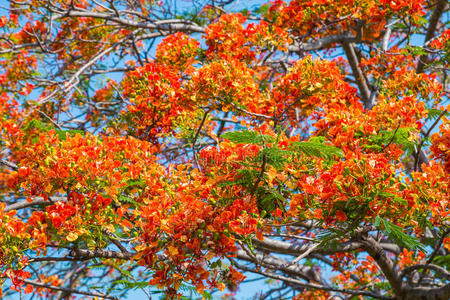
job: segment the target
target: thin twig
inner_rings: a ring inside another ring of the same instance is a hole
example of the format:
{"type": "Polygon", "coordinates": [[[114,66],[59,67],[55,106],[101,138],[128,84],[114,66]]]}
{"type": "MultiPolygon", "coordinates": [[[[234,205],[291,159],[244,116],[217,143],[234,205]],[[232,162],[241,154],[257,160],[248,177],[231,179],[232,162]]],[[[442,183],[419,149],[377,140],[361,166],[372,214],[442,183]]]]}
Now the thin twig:
{"type": "Polygon", "coordinates": [[[197,129],[192,145],[194,160],[198,168],[200,168],[196,151],[195,147],[198,137],[203,126],[210,111],[211,110],[206,110],[204,114],[201,122],[198,129],[197,129]]]}
{"type": "Polygon", "coordinates": [[[381,152],[384,152],[388,147],[394,140],[397,132],[400,127],[401,123],[401,119],[400,119],[397,127],[394,132],[392,137],[388,143],[389,144],[387,144],[382,148],[381,152]]]}
{"type": "MultiPolygon", "coordinates": [[[[448,4],[448,0],[438,0],[437,3],[436,7],[433,13],[428,22],[429,25],[426,33],[425,40],[425,44],[433,38],[436,28],[441,17],[444,12],[446,7],[448,4]]],[[[427,54],[424,54],[419,57],[416,73],[422,73],[424,70],[427,59],[427,54]]]]}
{"type": "Polygon", "coordinates": [[[283,281],[295,285],[306,288],[337,292],[346,294],[355,295],[359,295],[372,297],[377,299],[381,299],[392,300],[393,298],[376,294],[371,292],[358,290],[342,289],[336,288],[334,287],[321,285],[317,284],[307,283],[293,278],[287,277],[280,275],[263,271],[258,269],[252,269],[245,266],[239,264],[234,261],[233,260],[233,264],[238,268],[250,272],[255,273],[271,278],[283,281]]]}
{"type": "Polygon", "coordinates": [[[438,123],[443,116],[447,113],[449,113],[445,110],[441,112],[441,113],[432,125],[425,134],[425,135],[422,139],[422,140],[417,149],[415,155],[414,171],[417,171],[419,163],[419,158],[420,152],[422,147],[425,142],[426,138],[431,134],[431,132],[433,129],[438,123]]]}
{"type": "Polygon", "coordinates": [[[119,298],[113,296],[109,296],[106,294],[94,292],[90,292],[77,290],[68,288],[60,287],[55,286],[43,283],[37,281],[24,279],[23,282],[31,285],[49,289],[57,291],[61,291],[71,293],[84,295],[89,296],[98,297],[106,299],[118,300],[119,298]]]}
{"type": "Polygon", "coordinates": [[[274,118],[266,115],[255,113],[250,112],[244,109],[239,107],[232,103],[231,105],[236,109],[242,112],[251,116],[253,116],[258,118],[262,118],[270,120],[274,120],[274,118]]]}
{"type": "Polygon", "coordinates": [[[437,254],[446,236],[450,234],[450,228],[444,232],[436,244],[434,248],[433,252],[427,260],[427,264],[433,263],[432,262],[433,260],[437,254]]]}
{"type": "Polygon", "coordinates": [[[1,164],[5,165],[14,170],[17,170],[18,168],[19,167],[15,164],[4,159],[1,159],[0,157],[0,164],[1,164]]]}
{"type": "Polygon", "coordinates": [[[296,235],[284,234],[272,234],[266,233],[268,234],[263,234],[263,236],[272,237],[281,237],[297,239],[309,241],[315,241],[316,239],[309,237],[300,236],[296,235]]]}
{"type": "Polygon", "coordinates": [[[419,264],[411,266],[405,268],[401,271],[400,276],[402,278],[406,276],[408,274],[415,270],[422,269],[427,269],[432,270],[442,275],[448,280],[450,280],[450,273],[442,267],[432,264],[419,264]]]}
{"type": "Polygon", "coordinates": [[[55,203],[53,202],[62,201],[66,201],[68,197],[49,197],[47,201],[42,197],[34,197],[31,202],[27,200],[22,201],[11,204],[5,207],[4,211],[6,212],[9,211],[13,210],[17,210],[25,208],[36,205],[50,205],[55,203]]]}
{"type": "Polygon", "coordinates": [[[321,244],[319,243],[315,243],[317,244],[314,244],[307,250],[292,261],[292,264],[295,264],[307,256],[313,251],[321,244]]]}

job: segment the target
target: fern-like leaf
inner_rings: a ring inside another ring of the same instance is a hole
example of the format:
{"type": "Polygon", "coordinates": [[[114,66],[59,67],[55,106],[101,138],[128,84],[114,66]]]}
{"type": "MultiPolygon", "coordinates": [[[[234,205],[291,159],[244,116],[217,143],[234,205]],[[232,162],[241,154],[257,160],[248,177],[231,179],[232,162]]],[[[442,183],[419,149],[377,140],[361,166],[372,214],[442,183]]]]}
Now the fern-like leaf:
{"type": "Polygon", "coordinates": [[[332,146],[316,142],[312,142],[299,142],[291,144],[291,149],[297,152],[301,152],[308,156],[313,156],[320,157],[328,159],[332,158],[335,156],[342,157],[344,156],[343,152],[339,148],[332,146]]]}
{"type": "Polygon", "coordinates": [[[222,138],[229,140],[235,143],[256,144],[261,145],[267,142],[273,143],[275,141],[273,137],[266,135],[262,135],[259,133],[254,131],[250,131],[244,130],[245,131],[240,131],[228,132],[222,135],[222,138]]]}
{"type": "Polygon", "coordinates": [[[276,147],[270,147],[272,148],[267,148],[263,149],[260,151],[258,159],[261,160],[264,155],[266,158],[267,164],[271,165],[277,169],[281,169],[283,166],[288,156],[292,155],[293,153],[292,151],[284,150],[280,149],[276,147]]]}
{"type": "Polygon", "coordinates": [[[397,244],[403,247],[414,250],[418,249],[423,252],[427,252],[425,246],[421,244],[417,238],[404,233],[402,228],[381,218],[377,216],[374,223],[374,226],[381,230],[393,241],[397,244]]]}

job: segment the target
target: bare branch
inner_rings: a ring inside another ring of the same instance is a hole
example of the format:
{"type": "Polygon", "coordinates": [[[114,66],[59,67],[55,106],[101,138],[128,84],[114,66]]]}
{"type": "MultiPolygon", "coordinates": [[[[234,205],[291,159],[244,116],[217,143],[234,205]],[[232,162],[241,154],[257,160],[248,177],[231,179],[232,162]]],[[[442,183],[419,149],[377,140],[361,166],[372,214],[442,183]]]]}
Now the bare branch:
{"type": "Polygon", "coordinates": [[[2,164],[14,170],[17,170],[18,168],[19,167],[15,164],[4,159],[1,159],[0,157],[0,164],[2,164]]]}
{"type": "Polygon", "coordinates": [[[236,256],[238,259],[248,261],[253,263],[257,266],[260,265],[264,267],[269,268],[273,270],[277,270],[281,271],[286,274],[293,276],[297,276],[309,281],[320,282],[322,281],[320,277],[316,271],[312,267],[295,264],[281,258],[279,258],[269,254],[264,254],[258,253],[252,257],[242,250],[237,250],[236,256]]]}
{"type": "Polygon", "coordinates": [[[329,36],[322,38],[310,43],[303,43],[295,45],[289,45],[288,47],[288,51],[296,52],[301,51],[310,51],[319,50],[327,47],[335,43],[347,43],[358,42],[358,38],[352,35],[348,34],[338,34],[340,35],[335,35],[329,36]]]}
{"type": "Polygon", "coordinates": [[[311,253],[317,248],[321,245],[319,244],[312,244],[311,247],[292,261],[292,264],[294,264],[298,262],[309,255],[311,253]]]}
{"type": "Polygon", "coordinates": [[[50,205],[58,201],[65,201],[68,199],[65,197],[49,197],[49,199],[45,201],[43,197],[34,197],[31,202],[27,200],[22,201],[6,206],[4,210],[5,212],[13,210],[17,210],[25,208],[36,205],[50,205]]]}
{"type": "Polygon", "coordinates": [[[435,126],[439,123],[440,119],[446,114],[449,113],[445,110],[444,109],[435,121],[430,127],[425,134],[415,153],[414,158],[414,169],[416,172],[419,167],[420,161],[421,161],[420,156],[423,152],[422,150],[423,144],[424,144],[426,139],[431,133],[431,132],[435,126]]]}
{"type": "MultiPolygon", "coordinates": [[[[73,265],[72,269],[68,272],[67,272],[62,280],[63,284],[70,280],[69,284],[69,288],[73,289],[73,278],[76,273],[81,273],[80,271],[84,268],[86,267],[87,263],[83,262],[82,263],[74,264],[73,265]],[[83,268],[79,269],[80,266],[83,266],[83,268]]],[[[55,296],[55,300],[62,300],[66,292],[62,291],[58,291],[55,296]]]]}
{"type": "Polygon", "coordinates": [[[450,283],[446,285],[439,288],[421,287],[413,287],[408,290],[408,300],[446,300],[450,299],[450,283]]]}
{"type": "Polygon", "coordinates": [[[266,233],[268,234],[263,234],[264,236],[271,237],[282,237],[296,239],[304,240],[309,241],[315,241],[316,239],[314,238],[303,236],[287,234],[274,234],[266,233]]]}
{"type": "MultiPolygon", "coordinates": [[[[425,43],[426,43],[431,40],[434,36],[435,31],[438,23],[440,19],[448,4],[448,0],[438,0],[437,3],[436,7],[429,21],[429,24],[425,38],[425,43]]],[[[424,70],[425,64],[427,60],[427,55],[425,54],[419,57],[418,63],[416,71],[418,73],[422,73],[424,70]]]]}
{"type": "Polygon", "coordinates": [[[356,82],[358,86],[361,96],[365,108],[370,109],[372,108],[373,104],[369,103],[370,97],[370,91],[365,78],[359,66],[358,60],[354,49],[355,45],[352,43],[343,43],[343,48],[346,55],[356,82]]]}
{"type": "Polygon", "coordinates": [[[200,168],[199,161],[198,163],[197,153],[195,148],[198,137],[203,126],[210,111],[208,110],[207,109],[204,113],[203,117],[199,126],[194,137],[192,144],[192,149],[195,162],[198,168],[200,168]]]}
{"type": "MultiPolygon", "coordinates": [[[[283,241],[276,240],[272,239],[265,239],[261,241],[257,239],[253,239],[252,241],[255,247],[262,250],[272,251],[277,253],[284,254],[292,255],[296,257],[309,250],[314,244],[310,244],[298,245],[283,241]]],[[[331,248],[317,247],[309,253],[315,253],[327,255],[336,253],[341,252],[345,252],[357,250],[363,248],[363,243],[355,241],[345,242],[339,243],[335,248],[331,248]]],[[[400,249],[397,245],[393,244],[383,243],[378,244],[385,250],[391,252],[396,253],[400,253],[400,249]]]]}
{"type": "Polygon", "coordinates": [[[433,251],[429,258],[427,259],[427,263],[432,263],[434,258],[437,254],[442,245],[443,242],[446,237],[446,236],[450,234],[450,228],[446,230],[439,239],[435,246],[433,251]]]}
{"type": "Polygon", "coordinates": [[[396,271],[394,263],[380,244],[374,240],[371,236],[368,236],[363,239],[364,248],[369,254],[377,263],[380,267],[383,273],[393,288],[396,295],[401,298],[403,294],[403,287],[401,277],[397,271],[396,271]]]}
{"type": "Polygon", "coordinates": [[[155,30],[166,31],[170,33],[173,33],[178,31],[204,33],[205,28],[194,23],[189,21],[174,19],[158,21],[150,22],[138,22],[131,20],[117,17],[115,14],[110,14],[95,12],[86,11],[82,11],[70,9],[55,16],[59,19],[70,17],[86,17],[97,18],[107,20],[119,24],[136,28],[148,29],[155,30]]]}
{"type": "Polygon", "coordinates": [[[95,249],[97,250],[79,249],[74,249],[70,251],[69,255],[75,258],[89,259],[94,258],[106,258],[125,259],[129,259],[136,255],[136,253],[132,253],[128,252],[127,253],[119,252],[109,250],[95,249]]]}
{"type": "Polygon", "coordinates": [[[337,288],[323,285],[308,283],[299,280],[284,276],[273,273],[265,272],[258,269],[252,269],[234,262],[235,265],[240,269],[250,272],[255,273],[271,278],[275,279],[301,287],[311,289],[316,289],[341,293],[346,294],[355,295],[359,295],[372,297],[378,299],[384,299],[389,300],[393,299],[393,298],[380,295],[367,291],[358,290],[342,289],[337,288]]]}
{"type": "Polygon", "coordinates": [[[415,270],[422,269],[427,269],[432,270],[436,272],[441,274],[445,278],[448,280],[450,280],[450,274],[448,271],[441,267],[433,264],[419,264],[411,266],[405,268],[401,271],[400,276],[402,278],[411,272],[415,270]]]}
{"type": "Polygon", "coordinates": [[[261,118],[270,120],[274,120],[274,118],[266,115],[255,113],[250,112],[244,109],[239,107],[232,103],[231,104],[232,106],[239,111],[240,111],[251,116],[258,117],[256,118],[261,118]]]}
{"type": "Polygon", "coordinates": [[[23,281],[24,283],[39,287],[45,288],[57,291],[61,291],[71,293],[84,295],[103,298],[106,299],[118,300],[119,298],[100,293],[83,291],[67,288],[55,286],[43,283],[37,281],[24,279],[23,281]]]}

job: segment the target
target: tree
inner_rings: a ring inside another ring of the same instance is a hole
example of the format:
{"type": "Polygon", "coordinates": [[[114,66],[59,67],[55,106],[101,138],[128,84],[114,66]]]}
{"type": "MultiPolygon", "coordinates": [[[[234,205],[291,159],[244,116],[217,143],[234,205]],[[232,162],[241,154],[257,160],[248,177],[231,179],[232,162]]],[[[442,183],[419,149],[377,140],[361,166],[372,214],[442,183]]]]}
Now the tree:
{"type": "Polygon", "coordinates": [[[333,299],[450,299],[450,227],[449,210],[450,128],[447,109],[449,53],[448,2],[444,0],[274,1],[245,10],[233,1],[159,1],[14,0],[1,15],[0,66],[0,271],[2,296],[31,292],[36,297],[62,299],[80,295],[110,299],[121,297],[135,287],[173,299],[188,294],[207,297],[217,290],[234,292],[250,273],[275,282],[260,298],[333,299]]]}

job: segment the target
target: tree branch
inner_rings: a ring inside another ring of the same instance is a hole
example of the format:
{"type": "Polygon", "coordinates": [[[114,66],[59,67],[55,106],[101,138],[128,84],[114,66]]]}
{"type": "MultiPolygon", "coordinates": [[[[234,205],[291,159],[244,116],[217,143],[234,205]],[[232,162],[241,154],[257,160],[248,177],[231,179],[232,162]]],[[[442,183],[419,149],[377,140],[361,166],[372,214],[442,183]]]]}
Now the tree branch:
{"type": "Polygon", "coordinates": [[[375,241],[371,236],[367,236],[362,239],[364,246],[363,248],[368,252],[371,257],[375,260],[381,269],[386,278],[389,282],[394,290],[397,297],[401,298],[403,294],[403,287],[401,277],[398,273],[395,268],[394,262],[389,258],[385,251],[380,244],[375,241]]]}
{"type": "Polygon", "coordinates": [[[380,295],[371,292],[358,290],[341,289],[329,286],[322,285],[302,282],[302,281],[288,277],[287,277],[273,273],[266,272],[259,270],[250,268],[239,264],[235,262],[232,263],[241,270],[263,275],[263,276],[275,279],[304,288],[324,290],[327,291],[331,291],[345,294],[367,296],[372,297],[377,299],[381,299],[392,300],[393,298],[380,295]]]}
{"type": "Polygon", "coordinates": [[[427,264],[432,263],[439,250],[440,249],[443,242],[447,235],[450,234],[450,228],[446,230],[439,239],[435,246],[433,251],[429,258],[427,260],[427,264]]]}
{"type": "Polygon", "coordinates": [[[102,19],[110,21],[119,24],[136,28],[149,29],[153,30],[166,31],[170,33],[179,31],[188,32],[204,33],[205,28],[196,24],[192,22],[187,22],[183,20],[185,22],[181,22],[177,19],[164,20],[160,21],[148,22],[150,21],[142,22],[138,22],[131,20],[118,17],[113,14],[99,13],[101,12],[82,11],[70,9],[59,14],[57,17],[59,19],[70,17],[88,17],[102,19]]]}
{"type": "Polygon", "coordinates": [[[433,129],[439,122],[442,117],[447,113],[449,113],[445,110],[444,109],[435,121],[430,127],[425,134],[415,153],[414,158],[414,171],[417,171],[418,168],[421,160],[420,157],[421,154],[425,155],[422,150],[423,145],[425,142],[425,141],[430,134],[433,129]]]}
{"type": "Polygon", "coordinates": [[[419,264],[411,266],[405,268],[401,271],[400,276],[402,278],[411,272],[415,270],[422,269],[427,269],[432,270],[442,275],[448,280],[450,280],[450,274],[448,271],[441,267],[433,264],[419,264]]]}
{"type": "MultiPolygon", "coordinates": [[[[288,242],[265,238],[263,241],[256,239],[251,240],[256,248],[262,250],[271,251],[282,254],[292,255],[296,257],[307,251],[316,244],[296,245],[288,242]]],[[[363,243],[354,241],[349,242],[344,242],[337,245],[336,247],[332,248],[317,247],[309,253],[314,253],[326,255],[333,254],[340,252],[347,252],[357,250],[363,248],[363,243]]],[[[400,247],[394,244],[384,243],[379,244],[382,248],[384,250],[395,253],[400,253],[400,247]]]]}
{"type": "Polygon", "coordinates": [[[364,75],[359,67],[359,63],[355,51],[354,47],[355,47],[353,43],[343,43],[343,48],[346,55],[353,74],[358,87],[360,92],[361,98],[363,102],[366,109],[372,109],[373,104],[369,102],[370,98],[370,94],[371,94],[364,75]]]}
{"type": "Polygon", "coordinates": [[[24,279],[23,281],[24,283],[39,287],[45,288],[57,291],[61,291],[71,293],[79,294],[89,296],[98,297],[106,299],[118,300],[119,298],[100,293],[83,291],[67,288],[54,286],[43,283],[37,281],[24,279]]]}
{"type": "Polygon", "coordinates": [[[17,170],[18,168],[19,167],[15,164],[4,159],[0,158],[0,164],[2,164],[14,170],[17,170]]]}
{"type": "Polygon", "coordinates": [[[288,51],[296,52],[301,51],[308,51],[319,50],[324,48],[332,44],[337,43],[346,43],[357,42],[358,38],[352,35],[348,34],[338,34],[340,35],[335,35],[329,36],[322,38],[310,43],[303,43],[296,45],[289,45],[288,47],[288,51]]]}
{"type": "Polygon", "coordinates": [[[250,256],[243,250],[238,250],[235,256],[239,259],[254,263],[256,266],[260,265],[269,269],[282,271],[284,273],[293,276],[297,276],[302,278],[308,281],[322,282],[321,278],[315,271],[312,267],[295,264],[281,258],[279,258],[269,254],[265,254],[257,253],[254,258],[250,256]]]}
{"type": "Polygon", "coordinates": [[[446,300],[450,299],[450,283],[446,285],[439,288],[419,287],[413,287],[407,290],[408,291],[408,295],[407,299],[410,300],[446,300]]]}
{"type": "MultiPolygon", "coordinates": [[[[68,288],[72,289],[73,287],[73,278],[76,273],[81,274],[81,272],[83,269],[83,268],[79,269],[80,266],[84,265],[84,268],[86,267],[87,263],[83,262],[73,265],[72,269],[68,272],[67,273],[62,280],[62,285],[69,281],[69,286],[68,288]]],[[[55,300],[61,300],[65,296],[65,292],[63,291],[58,291],[55,296],[55,300]]]]}
{"type": "Polygon", "coordinates": [[[28,200],[21,201],[7,206],[6,206],[4,210],[6,212],[13,210],[17,210],[25,208],[36,205],[50,205],[58,201],[65,201],[68,199],[65,197],[50,197],[47,201],[42,197],[34,197],[30,203],[28,200]]]}
{"type": "Polygon", "coordinates": [[[69,252],[69,256],[76,258],[88,259],[95,258],[106,258],[125,259],[129,259],[136,255],[136,253],[125,252],[120,252],[108,250],[96,249],[97,250],[77,249],[73,249],[69,252]]]}
{"type": "Polygon", "coordinates": [[[197,140],[199,136],[201,130],[203,126],[210,111],[211,110],[207,110],[205,111],[200,124],[197,130],[192,143],[192,149],[195,162],[198,168],[200,168],[200,166],[198,160],[197,153],[195,148],[197,140]]]}
{"type": "MultiPolygon", "coordinates": [[[[429,21],[429,25],[426,34],[425,39],[425,43],[426,43],[431,40],[434,36],[435,31],[438,23],[448,3],[448,0],[438,0],[437,3],[436,7],[429,21]]],[[[416,73],[422,73],[424,70],[425,64],[427,60],[427,56],[428,55],[424,54],[419,57],[416,73]]]]}

